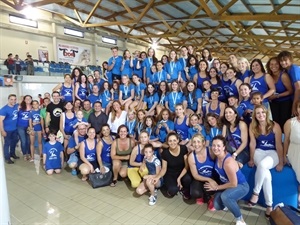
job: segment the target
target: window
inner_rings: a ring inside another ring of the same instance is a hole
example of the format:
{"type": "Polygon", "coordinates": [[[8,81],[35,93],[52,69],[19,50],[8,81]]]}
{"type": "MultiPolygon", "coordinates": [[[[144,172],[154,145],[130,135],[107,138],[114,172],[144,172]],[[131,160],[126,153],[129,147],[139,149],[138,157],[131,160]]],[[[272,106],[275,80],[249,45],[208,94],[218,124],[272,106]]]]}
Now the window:
{"type": "Polygon", "coordinates": [[[84,38],[84,33],[80,31],[68,28],[64,28],[64,34],[77,37],[84,38]]]}
{"type": "Polygon", "coordinates": [[[9,21],[12,23],[30,27],[37,28],[38,26],[38,22],[33,20],[27,19],[19,16],[9,15],[9,21]]]}
{"type": "Polygon", "coordinates": [[[110,44],[117,45],[117,39],[109,37],[102,37],[102,42],[105,43],[110,44]]]}

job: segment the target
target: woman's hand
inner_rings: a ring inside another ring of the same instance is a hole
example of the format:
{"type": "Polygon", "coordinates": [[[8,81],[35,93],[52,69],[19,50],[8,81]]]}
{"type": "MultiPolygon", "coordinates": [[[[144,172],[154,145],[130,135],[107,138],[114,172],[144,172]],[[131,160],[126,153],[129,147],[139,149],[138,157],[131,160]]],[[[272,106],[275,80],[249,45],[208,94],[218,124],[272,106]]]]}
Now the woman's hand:
{"type": "Polygon", "coordinates": [[[100,168],[100,173],[104,174],[105,172],[105,167],[103,166],[101,167],[100,168]]]}
{"type": "Polygon", "coordinates": [[[183,187],[181,183],[181,179],[179,178],[177,178],[177,185],[180,191],[183,187]]]}
{"type": "Polygon", "coordinates": [[[208,191],[216,191],[218,186],[219,185],[215,182],[206,182],[204,185],[205,189],[208,191]]]}
{"type": "Polygon", "coordinates": [[[254,160],[250,159],[252,160],[249,160],[248,165],[249,167],[253,167],[254,165],[254,160]]]}

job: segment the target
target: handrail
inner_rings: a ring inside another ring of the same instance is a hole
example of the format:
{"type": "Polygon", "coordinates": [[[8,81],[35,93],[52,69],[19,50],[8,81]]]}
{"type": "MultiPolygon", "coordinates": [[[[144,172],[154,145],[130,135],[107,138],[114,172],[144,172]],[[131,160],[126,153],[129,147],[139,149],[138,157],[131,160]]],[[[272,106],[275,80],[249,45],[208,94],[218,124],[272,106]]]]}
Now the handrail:
{"type": "Polygon", "coordinates": [[[4,162],[4,156],[3,149],[2,138],[0,135],[0,225],[11,225],[10,216],[9,204],[8,199],[8,194],[7,189],[6,178],[4,162]]]}

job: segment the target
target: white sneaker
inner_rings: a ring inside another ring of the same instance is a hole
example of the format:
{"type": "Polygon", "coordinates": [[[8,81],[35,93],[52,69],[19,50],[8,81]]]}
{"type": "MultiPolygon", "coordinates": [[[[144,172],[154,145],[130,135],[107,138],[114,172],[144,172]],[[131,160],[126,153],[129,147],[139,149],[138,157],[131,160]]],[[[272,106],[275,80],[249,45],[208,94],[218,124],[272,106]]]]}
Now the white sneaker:
{"type": "Polygon", "coordinates": [[[149,197],[149,205],[152,206],[156,204],[157,199],[158,198],[152,195],[149,197]]]}
{"type": "Polygon", "coordinates": [[[227,211],[226,212],[229,210],[227,209],[229,208],[225,207],[224,206],[223,211],[227,211]]]}
{"type": "Polygon", "coordinates": [[[245,225],[247,224],[243,221],[240,220],[236,221],[236,225],[245,225]]]}

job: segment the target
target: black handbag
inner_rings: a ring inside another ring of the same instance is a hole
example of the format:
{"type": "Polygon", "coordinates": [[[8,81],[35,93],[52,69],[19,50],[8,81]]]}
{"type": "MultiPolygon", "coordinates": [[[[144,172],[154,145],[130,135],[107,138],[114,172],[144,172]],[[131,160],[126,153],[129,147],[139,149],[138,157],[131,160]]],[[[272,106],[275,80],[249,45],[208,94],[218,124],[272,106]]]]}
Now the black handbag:
{"type": "Polygon", "coordinates": [[[112,171],[108,171],[107,173],[102,173],[98,172],[89,174],[89,182],[91,186],[95,189],[96,188],[107,186],[111,184],[112,178],[112,171]]]}

